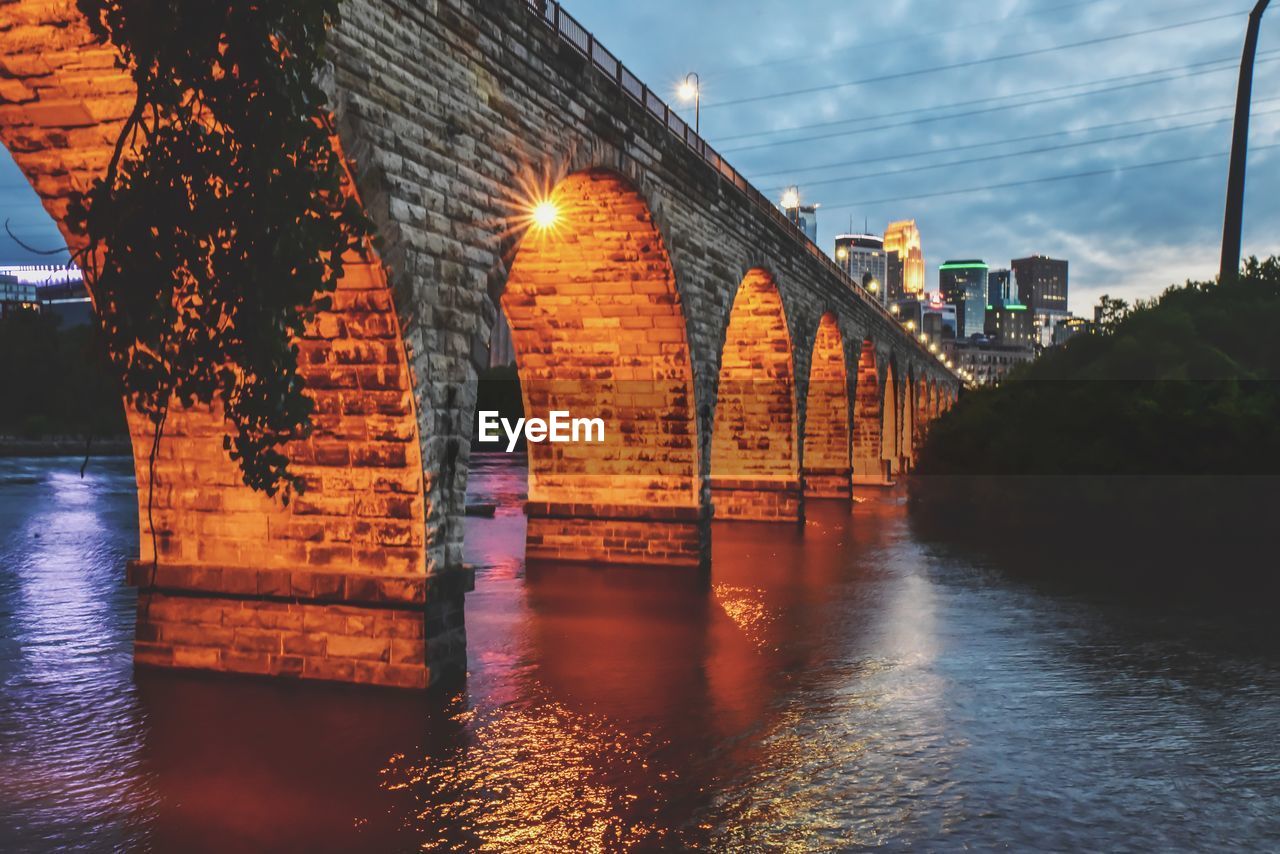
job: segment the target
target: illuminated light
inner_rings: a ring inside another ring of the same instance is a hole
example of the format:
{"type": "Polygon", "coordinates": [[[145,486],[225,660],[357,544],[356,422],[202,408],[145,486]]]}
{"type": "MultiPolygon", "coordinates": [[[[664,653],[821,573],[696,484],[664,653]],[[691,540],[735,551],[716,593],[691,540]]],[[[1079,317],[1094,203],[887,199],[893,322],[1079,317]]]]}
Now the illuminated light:
{"type": "Polygon", "coordinates": [[[681,100],[687,102],[692,101],[698,96],[698,87],[691,81],[686,79],[679,86],[677,92],[678,96],[681,100]]]}
{"type": "Polygon", "coordinates": [[[841,260],[845,260],[848,256],[848,250],[844,247],[839,247],[836,251],[836,255],[837,259],[841,260]]]}
{"type": "Polygon", "coordinates": [[[534,204],[531,214],[532,225],[541,230],[547,230],[553,228],[559,220],[560,214],[559,208],[555,202],[549,199],[545,199],[534,204]]]}
{"type": "Polygon", "coordinates": [[[921,343],[928,343],[928,336],[924,333],[920,333],[919,339],[921,343]]]}
{"type": "Polygon", "coordinates": [[[879,289],[879,285],[877,281],[873,280],[868,284],[868,290],[873,294],[877,293],[879,289]]]}
{"type": "Polygon", "coordinates": [[[800,207],[800,198],[798,190],[794,187],[787,189],[784,193],[781,200],[781,206],[785,209],[794,209],[800,207]]]}
{"type": "Polygon", "coordinates": [[[892,305],[891,304],[890,309],[891,313],[898,314],[900,310],[898,305],[896,303],[892,305]]]}
{"type": "Polygon", "coordinates": [[[935,342],[929,345],[930,352],[934,353],[938,353],[938,346],[935,342]]]}
{"type": "Polygon", "coordinates": [[[915,331],[915,323],[913,319],[908,319],[905,324],[907,331],[915,331]]]}

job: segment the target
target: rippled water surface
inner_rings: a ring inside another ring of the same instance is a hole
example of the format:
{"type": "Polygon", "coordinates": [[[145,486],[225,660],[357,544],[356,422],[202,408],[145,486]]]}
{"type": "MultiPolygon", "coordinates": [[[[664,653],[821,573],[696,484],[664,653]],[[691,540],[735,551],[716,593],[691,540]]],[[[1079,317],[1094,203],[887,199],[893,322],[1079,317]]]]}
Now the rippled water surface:
{"type": "Polygon", "coordinates": [[[477,590],[466,600],[471,674],[462,689],[426,695],[132,670],[133,592],[122,584],[124,560],[136,550],[136,509],[130,461],[96,461],[82,481],[72,460],[0,461],[0,849],[348,850],[669,847],[818,850],[880,845],[928,850],[974,848],[1124,850],[1280,848],[1280,654],[1271,625],[1254,617],[1174,614],[1038,591],[913,536],[899,492],[856,505],[813,505],[803,529],[745,524],[716,526],[710,582],[683,573],[560,568],[530,571],[523,565],[523,469],[504,458],[480,462],[473,476],[473,500],[498,502],[496,517],[468,519],[466,558],[477,567],[477,590]]]}

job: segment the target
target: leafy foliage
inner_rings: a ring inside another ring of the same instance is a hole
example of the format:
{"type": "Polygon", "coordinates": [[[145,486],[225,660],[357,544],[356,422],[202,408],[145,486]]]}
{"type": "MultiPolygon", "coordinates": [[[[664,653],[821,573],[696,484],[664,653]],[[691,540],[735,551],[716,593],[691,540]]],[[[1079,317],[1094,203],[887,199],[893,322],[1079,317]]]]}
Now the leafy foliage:
{"type": "Polygon", "coordinates": [[[189,3],[178,0],[76,0],[98,38],[114,45],[137,87],[137,100],[119,139],[110,168],[73,210],[72,225],[89,239],[82,258],[112,361],[134,407],[152,422],[159,437],[172,399],[184,406],[219,401],[232,429],[225,444],[251,487],[287,498],[301,483],[289,473],[281,445],[306,434],[313,405],[304,392],[294,340],[342,274],[344,253],[361,245],[370,229],[356,201],[342,193],[343,165],[333,147],[324,94],[318,82],[327,30],[337,20],[340,0],[266,0],[189,3]]]}
{"type": "Polygon", "coordinates": [[[85,325],[62,329],[54,316],[30,311],[13,311],[0,318],[0,399],[5,403],[0,409],[0,432],[34,439],[52,436],[88,438],[95,437],[124,437],[127,433],[120,406],[120,388],[111,374],[96,331],[85,325]]]}
{"type": "Polygon", "coordinates": [[[1168,289],[1158,301],[1142,303],[1116,320],[1108,333],[1079,335],[1013,375],[1000,387],[967,393],[948,414],[933,425],[920,460],[920,473],[981,475],[1030,474],[1280,474],[1280,285],[1280,258],[1264,260],[1250,259],[1235,284],[1192,283],[1168,289]]]}

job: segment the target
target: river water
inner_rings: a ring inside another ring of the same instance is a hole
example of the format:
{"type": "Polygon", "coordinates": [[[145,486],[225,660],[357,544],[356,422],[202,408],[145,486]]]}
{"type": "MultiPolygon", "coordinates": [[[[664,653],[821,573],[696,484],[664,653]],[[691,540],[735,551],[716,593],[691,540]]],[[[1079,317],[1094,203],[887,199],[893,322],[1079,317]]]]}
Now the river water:
{"type": "Polygon", "coordinates": [[[122,583],[124,560],[136,551],[136,509],[130,460],[95,460],[82,480],[72,459],[0,461],[0,850],[102,849],[213,850],[404,850],[686,848],[749,850],[915,849],[1200,850],[1280,848],[1280,649],[1271,626],[1252,617],[1174,612],[1037,589],[914,535],[899,491],[854,506],[818,503],[803,528],[717,524],[710,584],[683,573],[579,569],[527,572],[522,560],[524,468],[502,456],[476,465],[472,499],[499,502],[496,517],[467,519],[467,559],[477,567],[477,589],[467,600],[470,671],[465,687],[425,695],[132,669],[134,593],[122,583]]]}

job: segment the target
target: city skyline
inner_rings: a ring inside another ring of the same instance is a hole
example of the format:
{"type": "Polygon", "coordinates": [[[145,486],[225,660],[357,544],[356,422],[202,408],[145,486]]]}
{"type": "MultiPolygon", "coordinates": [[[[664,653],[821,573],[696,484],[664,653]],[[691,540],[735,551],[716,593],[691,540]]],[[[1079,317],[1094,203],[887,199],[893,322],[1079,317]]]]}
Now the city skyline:
{"type": "MultiPolygon", "coordinates": [[[[758,14],[725,15],[724,3],[687,7],[661,0],[638,9],[580,0],[567,7],[649,85],[692,117],[692,106],[677,98],[677,84],[689,70],[700,73],[702,134],[769,197],[780,200],[783,187],[797,185],[806,203],[818,203],[818,246],[831,254],[835,235],[868,221],[877,235],[893,220],[916,219],[924,243],[925,283],[936,283],[939,265],[948,258],[975,257],[997,266],[1035,253],[1073,261],[1072,313],[1086,315],[1102,293],[1130,299],[1151,296],[1187,278],[1212,279],[1217,266],[1227,161],[1225,156],[1150,166],[1226,150],[1245,9],[1206,10],[1202,4],[1130,5],[1104,0],[1064,3],[947,4],[918,0],[856,16],[831,1],[805,0],[781,16],[765,3],[748,3],[758,14]],[[1111,171],[1069,181],[1043,179],[1111,171]],[[841,84],[884,77],[895,78],[859,85],[841,84]]],[[[1255,88],[1243,254],[1268,255],[1280,247],[1280,198],[1268,173],[1280,135],[1280,24],[1264,19],[1255,88]]],[[[35,248],[56,248],[62,241],[8,154],[0,158],[0,207],[17,237],[35,248]]],[[[50,260],[1,237],[0,260],[10,263],[50,260]]]]}
{"type": "MultiPolygon", "coordinates": [[[[779,199],[782,187],[797,184],[806,203],[818,202],[818,246],[831,253],[835,235],[868,224],[877,235],[893,220],[915,219],[920,227],[929,286],[938,281],[938,266],[949,258],[983,258],[995,268],[1031,254],[1068,259],[1072,264],[1071,312],[1086,316],[1103,293],[1128,299],[1150,297],[1189,278],[1212,279],[1217,273],[1231,127],[1230,118],[1248,4],[1208,8],[1202,3],[1041,2],[949,3],[919,0],[851,12],[846,5],[820,0],[799,0],[783,15],[765,2],[678,4],[665,0],[626,9],[598,0],[577,0],[566,7],[656,90],[667,85],[670,103],[693,115],[674,93],[688,70],[702,77],[701,126],[704,136],[766,194],[779,199]],[[1018,182],[1199,156],[1212,151],[1221,157],[1079,179],[883,204],[845,207],[845,203],[1018,182]],[[1103,39],[1108,40],[1017,59],[767,100],[731,102],[1103,39]],[[884,172],[988,156],[1000,158],[949,169],[918,171],[842,184],[814,183],[848,175],[884,172]],[[861,118],[864,132],[838,137],[861,122],[747,137],[749,132],[861,118]],[[937,114],[924,107],[967,103],[953,112],[990,111],[952,121],[918,122],[937,114]],[[1019,139],[1086,127],[1099,129],[979,149],[968,147],[998,138],[1019,139]],[[1011,158],[1008,153],[1069,145],[1076,146],[1011,158]],[[800,172],[805,165],[848,163],[840,168],[800,172]],[[882,158],[927,150],[935,155],[901,160],[882,158]],[[828,135],[825,139],[779,146],[781,140],[828,135]],[[919,122],[871,133],[865,127],[919,122]],[[986,99],[1028,92],[1042,94],[994,101],[986,99]],[[1076,99],[1070,95],[1102,89],[1115,90],[1076,99]],[[1035,105],[1019,109],[992,109],[1029,101],[1035,105]],[[1097,138],[1116,141],[1098,145],[1074,145],[1097,138]]],[[[1273,176],[1280,116],[1280,22],[1264,17],[1256,69],[1243,254],[1265,256],[1280,250],[1280,201],[1273,176]]]]}

